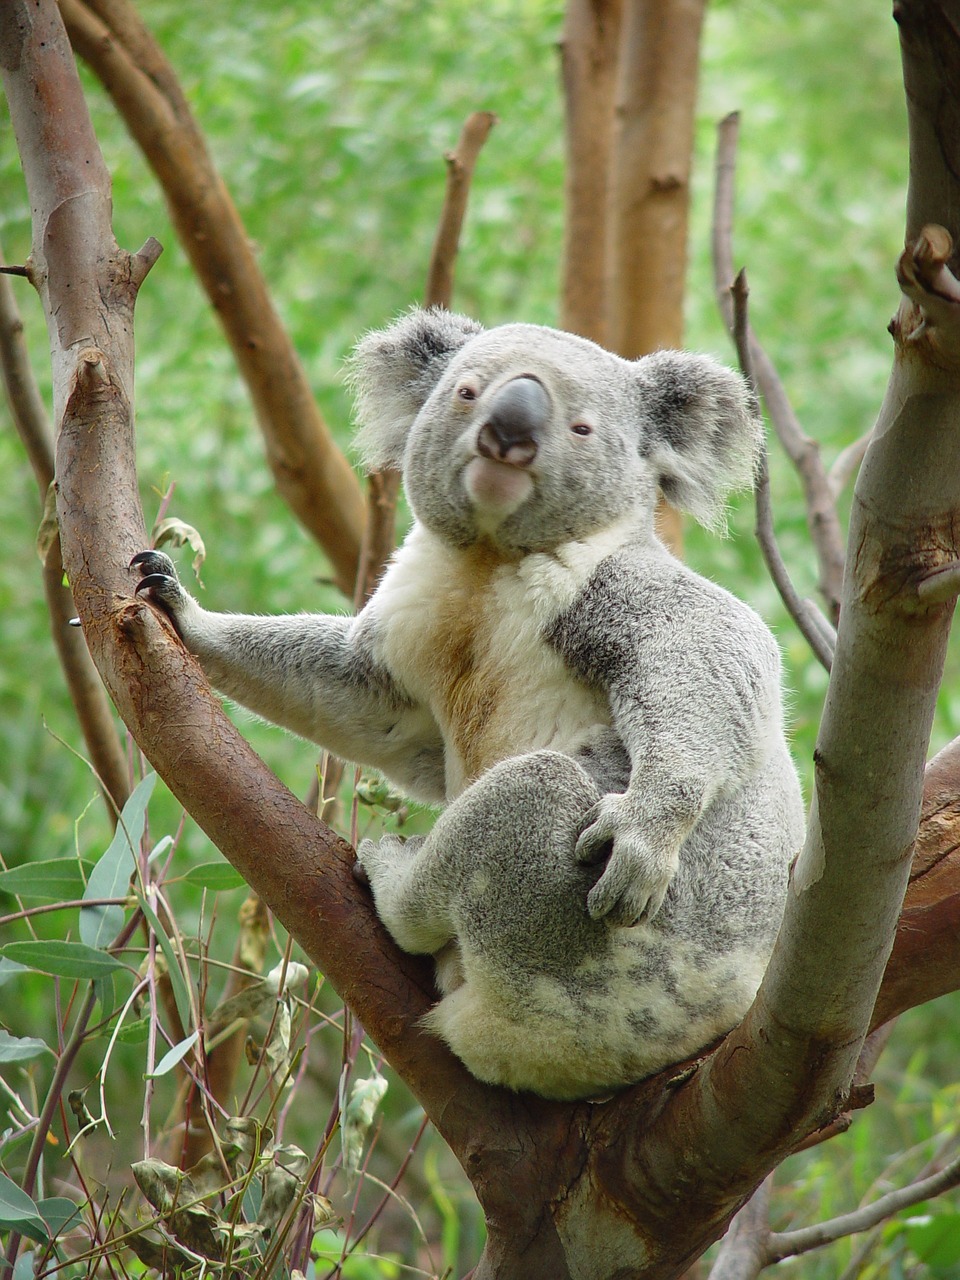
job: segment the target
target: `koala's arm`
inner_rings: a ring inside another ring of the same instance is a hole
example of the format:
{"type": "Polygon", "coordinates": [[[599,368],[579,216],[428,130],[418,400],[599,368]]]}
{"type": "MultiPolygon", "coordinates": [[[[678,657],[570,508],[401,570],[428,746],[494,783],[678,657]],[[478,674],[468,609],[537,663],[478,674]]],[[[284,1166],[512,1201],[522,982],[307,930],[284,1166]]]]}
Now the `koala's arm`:
{"type": "Polygon", "coordinates": [[[581,675],[607,688],[615,728],[629,753],[632,774],[625,794],[608,794],[590,813],[576,850],[582,862],[596,861],[611,851],[608,866],[587,899],[591,916],[624,926],[656,915],[679,863],[680,848],[713,801],[738,790],[782,739],[779,652],[766,626],[747,606],[673,562],[645,564],[641,573],[628,560],[607,562],[568,619],[560,648],[581,675]]]}
{"type": "Polygon", "coordinates": [[[415,795],[431,800],[443,795],[442,738],[431,714],[411,701],[372,656],[371,618],[362,614],[357,617],[306,614],[274,617],[206,611],[180,584],[172,561],[161,552],[144,552],[132,562],[144,574],[136,590],[145,593],[168,614],[187,648],[197,657],[210,682],[224,694],[259,715],[357,763],[377,767],[415,795]]]}

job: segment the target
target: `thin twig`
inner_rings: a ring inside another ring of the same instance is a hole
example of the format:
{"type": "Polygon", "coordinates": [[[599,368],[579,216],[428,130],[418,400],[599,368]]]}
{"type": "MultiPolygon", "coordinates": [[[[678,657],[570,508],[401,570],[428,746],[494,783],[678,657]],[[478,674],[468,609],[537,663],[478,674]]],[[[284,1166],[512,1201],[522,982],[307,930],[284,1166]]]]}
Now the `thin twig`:
{"type": "Polygon", "coordinates": [[[773,1262],[801,1254],[851,1235],[870,1229],[897,1213],[960,1185],[960,1156],[940,1171],[887,1194],[871,1204],[814,1226],[771,1235],[768,1246],[769,1261],[773,1262]]]}
{"type": "MultiPolygon", "coordinates": [[[[819,584],[832,625],[838,621],[844,564],[844,540],[830,484],[823,465],[818,444],[803,431],[772,362],[752,331],[747,330],[747,340],[755,379],[778,439],[794,465],[803,486],[808,524],[818,564],[819,584]]],[[[723,119],[718,126],[714,214],[712,239],[715,287],[721,313],[732,336],[734,319],[730,290],[734,274],[732,247],[732,228],[735,166],[739,113],[734,112],[723,119]]]]}
{"type": "Polygon", "coordinates": [[[833,498],[837,499],[859,468],[873,435],[873,427],[838,454],[828,473],[828,481],[833,498]]]}
{"type": "Polygon", "coordinates": [[[459,250],[461,232],[474,169],[481,150],[498,118],[491,111],[480,111],[471,114],[466,120],[455,148],[445,156],[447,167],[446,192],[428,272],[425,305],[449,308],[452,299],[455,261],[459,250]]]}
{"type": "MultiPolygon", "coordinates": [[[[765,447],[761,455],[755,486],[756,522],[755,533],[766,564],[783,602],[822,665],[829,672],[835,647],[835,637],[826,619],[822,617],[812,601],[802,599],[796,591],[779,551],[775,536],[770,496],[769,475],[765,447]]],[[[729,292],[732,312],[732,331],[742,371],[752,387],[756,389],[747,315],[748,290],[745,273],[741,270],[729,292]]]]}
{"type": "MultiPolygon", "coordinates": [[[[446,190],[426,281],[424,302],[427,307],[449,308],[453,295],[454,271],[472,178],[478,156],[497,119],[492,112],[480,111],[471,114],[466,120],[455,148],[446,155],[447,173],[446,190]]],[[[354,598],[354,607],[358,612],[373,593],[395,545],[396,506],[400,487],[400,473],[390,468],[369,475],[367,495],[367,520],[362,542],[354,598]]]]}

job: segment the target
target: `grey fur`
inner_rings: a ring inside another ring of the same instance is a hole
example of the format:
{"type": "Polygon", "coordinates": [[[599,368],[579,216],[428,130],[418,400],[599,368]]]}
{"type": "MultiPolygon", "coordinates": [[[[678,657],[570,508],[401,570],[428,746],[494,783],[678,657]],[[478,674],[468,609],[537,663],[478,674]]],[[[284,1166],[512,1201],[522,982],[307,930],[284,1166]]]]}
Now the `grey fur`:
{"type": "Polygon", "coordinates": [[[435,956],[443,998],[427,1020],[479,1078],[556,1097],[594,1097],[690,1055],[733,1026],[752,1001],[779,926],[790,863],[802,840],[802,800],[782,729],[779,650],[755,612],[669,555],[652,532],[657,486],[706,523],[716,523],[726,492],[752,477],[759,430],[754,403],[741,378],[706,357],[667,351],[629,363],[578,337],[537,326],[509,325],[486,332],[463,316],[417,311],[359,343],[353,364],[364,455],[378,465],[400,465],[417,523],[361,615],[269,618],[209,613],[185,593],[163,553],[140,555],[144,588],[169,614],[217,687],[260,714],[384,774],[415,798],[447,805],[428,838],[364,841],[359,850],[381,918],[402,948],[435,956]]]}

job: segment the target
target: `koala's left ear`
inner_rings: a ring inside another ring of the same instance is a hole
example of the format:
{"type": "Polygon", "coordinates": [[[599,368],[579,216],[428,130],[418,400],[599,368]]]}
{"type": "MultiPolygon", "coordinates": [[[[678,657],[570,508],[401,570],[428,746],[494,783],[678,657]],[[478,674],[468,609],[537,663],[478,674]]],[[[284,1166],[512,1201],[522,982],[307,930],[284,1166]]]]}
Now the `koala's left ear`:
{"type": "Polygon", "coordinates": [[[356,442],[365,465],[371,470],[401,466],[407,435],[414,420],[453,357],[471,338],[483,332],[482,326],[468,318],[439,308],[421,309],[417,308],[402,317],[387,329],[369,332],[357,345],[348,363],[348,377],[356,395],[356,418],[360,428],[356,442]]]}
{"type": "Polygon", "coordinates": [[[634,367],[640,386],[641,414],[647,431],[640,448],[653,466],[666,501],[692,514],[699,522],[713,529],[723,528],[723,499],[733,490],[749,487],[753,483],[762,437],[762,423],[755,397],[743,377],[709,357],[676,351],[660,351],[635,362],[634,367]]]}

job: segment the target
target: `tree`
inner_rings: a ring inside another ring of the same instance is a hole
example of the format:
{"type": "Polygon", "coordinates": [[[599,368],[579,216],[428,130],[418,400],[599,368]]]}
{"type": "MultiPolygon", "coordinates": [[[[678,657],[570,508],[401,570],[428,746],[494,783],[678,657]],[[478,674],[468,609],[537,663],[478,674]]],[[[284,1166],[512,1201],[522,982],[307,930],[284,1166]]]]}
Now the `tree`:
{"type": "MultiPolygon", "coordinates": [[[[132,313],[136,292],[157,254],[150,244],[133,257],[116,248],[110,224],[109,189],[54,4],[12,0],[3,10],[0,45],[11,51],[4,77],[36,219],[30,275],[40,291],[50,330],[58,436],[57,501],[63,559],[91,653],[114,701],[144,752],[190,811],[336,986],[420,1101],[471,1177],[485,1212],[489,1237],[476,1276],[680,1275],[726,1227],[779,1161],[806,1139],[836,1127],[847,1109],[866,1100],[853,1084],[867,1035],[902,1010],[958,986],[953,899],[957,749],[949,748],[928,772],[922,842],[899,933],[897,927],[917,828],[929,727],[958,580],[953,514],[960,500],[951,466],[957,381],[954,177],[947,161],[950,119],[960,86],[951,75],[957,13],[953,0],[906,0],[897,7],[911,125],[911,174],[893,374],[854,497],[847,573],[836,641],[824,625],[833,669],[817,750],[815,804],[778,947],[756,1003],[741,1026],[703,1059],[645,1082],[601,1106],[551,1104],[482,1087],[417,1026],[433,997],[428,968],[392,948],[351,876],[351,852],[278,783],[226,720],[194,667],[148,607],[130,597],[129,558],[147,538],[136,496],[131,429],[132,313]],[[69,130],[51,131],[50,119],[70,122],[69,130]]],[[[811,1242],[767,1235],[748,1213],[717,1266],[717,1275],[745,1275],[811,1242]]],[[[118,0],[90,5],[123,48],[144,38],[118,0]]],[[[745,360],[758,354],[746,331],[742,294],[736,318],[745,360]]],[[[154,84],[167,73],[137,44],[154,84]]],[[[821,1228],[825,1238],[872,1219],[821,1228]]],[[[904,1194],[906,1204],[932,1191],[926,1184],[904,1194]]]]}

